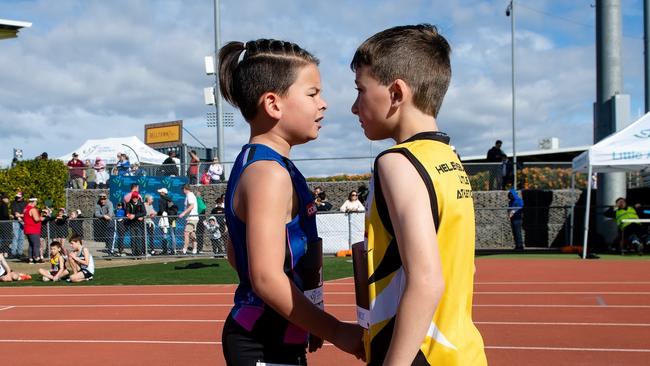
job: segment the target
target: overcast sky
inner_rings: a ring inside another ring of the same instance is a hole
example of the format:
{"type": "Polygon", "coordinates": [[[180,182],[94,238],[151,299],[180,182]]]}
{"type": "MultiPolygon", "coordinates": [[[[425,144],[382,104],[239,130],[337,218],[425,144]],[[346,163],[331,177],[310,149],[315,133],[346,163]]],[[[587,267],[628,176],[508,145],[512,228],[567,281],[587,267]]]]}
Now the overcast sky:
{"type": "MultiPolygon", "coordinates": [[[[0,41],[0,160],[11,160],[13,147],[23,148],[25,156],[31,158],[46,150],[52,158],[63,155],[80,146],[86,139],[135,135],[143,139],[143,124],[183,119],[185,127],[207,146],[216,146],[216,128],[207,128],[204,116],[215,108],[204,105],[202,90],[215,82],[204,73],[203,57],[214,52],[213,0],[0,0],[0,18],[32,22],[32,27],[22,30],[18,39],[0,41]]],[[[376,1],[221,0],[222,41],[274,38],[296,42],[320,58],[325,98],[329,105],[319,140],[293,149],[292,159],[374,156],[390,142],[368,143],[349,107],[355,98],[354,77],[348,65],[356,47],[369,36],[390,26],[428,22],[438,26],[452,46],[452,83],[437,120],[441,130],[448,133],[461,156],[484,154],[496,139],[503,139],[505,152],[511,151],[511,97],[510,20],[504,11],[509,1],[444,0],[422,1],[408,0],[376,1]]],[[[518,0],[516,29],[517,151],[534,150],[542,137],[558,137],[562,148],[592,143],[592,104],[595,98],[595,12],[593,0],[518,0]]],[[[643,113],[643,4],[641,0],[622,0],[623,24],[624,93],[631,94],[633,118],[643,113]]],[[[308,175],[367,172],[370,159],[321,161],[299,164],[308,175]]],[[[237,112],[234,127],[225,129],[225,160],[232,161],[248,137],[248,126],[237,112]]],[[[186,133],[183,140],[191,145],[201,146],[186,133]]]]}

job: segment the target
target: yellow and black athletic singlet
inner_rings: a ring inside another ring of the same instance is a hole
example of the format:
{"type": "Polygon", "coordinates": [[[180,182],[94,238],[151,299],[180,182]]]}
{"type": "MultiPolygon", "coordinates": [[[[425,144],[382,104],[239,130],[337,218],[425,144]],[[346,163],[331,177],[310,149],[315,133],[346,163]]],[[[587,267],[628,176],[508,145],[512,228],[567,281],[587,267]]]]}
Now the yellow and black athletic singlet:
{"type": "MultiPolygon", "coordinates": [[[[457,156],[448,145],[449,139],[445,134],[438,132],[425,132],[416,135],[406,141],[387,150],[378,156],[388,153],[401,153],[416,167],[427,187],[436,230],[445,289],[413,365],[460,365],[464,366],[487,365],[482,337],[472,321],[472,308],[475,238],[474,208],[469,180],[457,156]]],[[[393,228],[381,189],[376,162],[368,200],[365,228],[368,262],[370,313],[370,324],[366,341],[367,360],[369,365],[381,365],[391,342],[397,308],[405,286],[405,277],[393,228]]],[[[409,187],[404,187],[404,194],[409,195],[409,187]]],[[[427,197],[412,197],[414,201],[427,197]]]]}

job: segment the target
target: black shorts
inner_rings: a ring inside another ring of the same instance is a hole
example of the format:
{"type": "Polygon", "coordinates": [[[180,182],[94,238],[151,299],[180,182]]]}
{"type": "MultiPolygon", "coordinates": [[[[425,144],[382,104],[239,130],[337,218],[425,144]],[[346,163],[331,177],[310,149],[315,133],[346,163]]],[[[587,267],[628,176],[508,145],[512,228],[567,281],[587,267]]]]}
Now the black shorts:
{"type": "Polygon", "coordinates": [[[89,279],[93,277],[93,273],[90,273],[86,268],[82,268],[81,267],[80,272],[83,273],[85,279],[89,279]]]}
{"type": "Polygon", "coordinates": [[[256,362],[277,363],[291,365],[307,365],[306,354],[306,349],[304,345],[290,345],[282,344],[280,340],[272,344],[267,342],[263,342],[253,336],[253,334],[242,327],[229,315],[224,325],[222,336],[222,344],[224,356],[228,366],[255,366],[256,362]]]}

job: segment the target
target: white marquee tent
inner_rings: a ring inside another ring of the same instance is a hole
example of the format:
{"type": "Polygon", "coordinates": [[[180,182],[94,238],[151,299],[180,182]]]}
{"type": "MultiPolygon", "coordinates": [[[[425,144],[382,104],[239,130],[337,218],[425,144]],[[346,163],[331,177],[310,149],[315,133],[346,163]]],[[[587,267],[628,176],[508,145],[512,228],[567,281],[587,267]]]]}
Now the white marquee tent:
{"type": "MultiPolygon", "coordinates": [[[[600,173],[630,171],[650,171],[650,113],[647,113],[636,121],[622,130],[605,138],[591,147],[580,155],[572,160],[573,173],[587,173],[588,183],[593,173],[600,173]]],[[[587,189],[587,199],[585,213],[583,248],[583,259],[587,254],[587,242],[589,227],[589,211],[591,196],[591,189],[587,189]]],[[[572,189],[574,184],[575,180],[572,181],[572,189]]]]}
{"type": "Polygon", "coordinates": [[[138,162],[148,164],[161,164],[168,156],[148,146],[135,136],[125,137],[99,139],[92,139],[88,140],[78,148],[56,159],[68,162],[72,157],[72,153],[76,152],[81,160],[90,159],[93,163],[96,157],[101,157],[104,162],[108,164],[115,164],[117,160],[117,153],[120,152],[126,154],[131,162],[138,162]]]}

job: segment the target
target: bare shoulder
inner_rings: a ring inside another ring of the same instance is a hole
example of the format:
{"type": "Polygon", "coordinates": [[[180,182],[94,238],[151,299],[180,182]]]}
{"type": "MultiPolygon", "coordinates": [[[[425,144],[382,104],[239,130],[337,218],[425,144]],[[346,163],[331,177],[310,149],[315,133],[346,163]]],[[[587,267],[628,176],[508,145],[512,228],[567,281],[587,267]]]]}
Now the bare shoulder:
{"type": "Polygon", "coordinates": [[[419,182],[424,183],[413,163],[404,155],[398,152],[389,152],[380,156],[377,161],[377,172],[381,182],[382,188],[387,188],[393,186],[397,186],[400,188],[406,189],[419,182]]]}
{"type": "Polygon", "coordinates": [[[275,161],[256,161],[246,168],[242,174],[240,183],[242,187],[247,190],[262,191],[266,191],[270,190],[274,193],[282,193],[275,190],[283,187],[285,191],[291,184],[291,180],[287,171],[275,161]]]}

